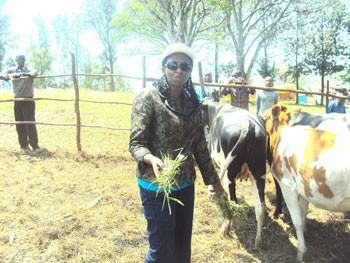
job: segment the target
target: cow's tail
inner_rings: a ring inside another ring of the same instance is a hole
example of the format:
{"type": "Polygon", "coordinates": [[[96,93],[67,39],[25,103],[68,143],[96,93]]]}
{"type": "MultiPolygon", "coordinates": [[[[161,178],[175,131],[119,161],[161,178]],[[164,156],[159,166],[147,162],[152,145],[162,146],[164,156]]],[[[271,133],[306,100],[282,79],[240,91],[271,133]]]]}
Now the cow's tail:
{"type": "Polygon", "coordinates": [[[239,137],[237,141],[230,152],[225,156],[225,160],[223,166],[222,165],[221,170],[220,179],[222,180],[229,166],[233,161],[239,152],[240,153],[242,150],[244,146],[245,148],[247,144],[251,138],[254,134],[254,130],[249,123],[249,125],[247,125],[247,129],[243,129],[240,133],[239,137]]]}

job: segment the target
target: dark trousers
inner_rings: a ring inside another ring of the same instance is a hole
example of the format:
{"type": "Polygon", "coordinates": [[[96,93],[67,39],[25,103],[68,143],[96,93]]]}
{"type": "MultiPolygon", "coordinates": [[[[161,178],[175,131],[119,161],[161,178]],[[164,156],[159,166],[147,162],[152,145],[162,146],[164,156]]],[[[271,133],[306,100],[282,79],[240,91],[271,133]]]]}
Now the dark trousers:
{"type": "MultiPolygon", "coordinates": [[[[17,124],[16,127],[19,143],[22,148],[27,148],[29,143],[33,149],[38,149],[38,137],[36,128],[35,124],[17,124]]],[[[15,101],[14,106],[15,121],[35,121],[35,101],[15,101]]]]}
{"type": "Polygon", "coordinates": [[[180,200],[185,205],[183,206],[174,201],[170,200],[171,210],[171,214],[170,216],[167,203],[164,204],[164,208],[162,210],[164,194],[160,193],[157,195],[155,191],[151,191],[144,188],[140,187],[140,193],[142,202],[144,209],[144,214],[147,221],[147,228],[149,243],[149,250],[144,263],[191,263],[191,246],[192,228],[194,204],[194,184],[179,191],[174,191],[171,196],[180,200]]]}

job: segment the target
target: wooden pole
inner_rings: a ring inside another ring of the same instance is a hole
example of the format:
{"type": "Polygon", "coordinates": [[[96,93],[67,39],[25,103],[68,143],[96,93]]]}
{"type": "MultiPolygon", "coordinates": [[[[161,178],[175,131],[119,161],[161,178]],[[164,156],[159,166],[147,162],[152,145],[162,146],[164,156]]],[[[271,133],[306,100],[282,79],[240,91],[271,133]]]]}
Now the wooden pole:
{"type": "Polygon", "coordinates": [[[76,78],[75,65],[75,57],[74,53],[70,52],[72,61],[72,77],[75,89],[75,103],[76,121],[76,132],[77,130],[76,139],[78,152],[81,152],[81,121],[79,103],[79,90],[78,83],[76,78]]]}
{"type": "Polygon", "coordinates": [[[203,97],[207,97],[207,95],[204,89],[203,78],[202,72],[202,68],[201,61],[198,61],[198,70],[200,83],[201,89],[203,96],[203,97]]]}
{"type": "Polygon", "coordinates": [[[144,56],[142,56],[142,73],[143,71],[142,80],[142,88],[145,89],[146,87],[146,57],[144,56]]]}
{"type": "Polygon", "coordinates": [[[329,80],[327,80],[326,93],[326,113],[329,113],[329,108],[328,110],[329,102],[329,80]]]}

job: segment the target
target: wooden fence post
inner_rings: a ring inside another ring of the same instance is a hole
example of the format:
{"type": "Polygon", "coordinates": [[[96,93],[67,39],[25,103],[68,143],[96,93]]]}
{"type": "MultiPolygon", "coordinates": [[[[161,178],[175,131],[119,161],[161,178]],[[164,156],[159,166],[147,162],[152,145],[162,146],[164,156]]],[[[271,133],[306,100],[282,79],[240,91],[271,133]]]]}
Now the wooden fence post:
{"type": "Polygon", "coordinates": [[[201,89],[203,96],[203,97],[207,97],[207,95],[204,89],[203,78],[202,72],[202,68],[201,61],[198,61],[198,70],[200,83],[201,89]]]}
{"type": "Polygon", "coordinates": [[[142,79],[142,88],[145,89],[146,87],[146,57],[144,56],[142,56],[142,70],[143,74],[142,79]]]}
{"type": "Polygon", "coordinates": [[[329,108],[328,110],[329,102],[329,80],[327,80],[326,93],[326,113],[329,113],[329,108]]]}
{"type": "Polygon", "coordinates": [[[76,138],[78,152],[81,152],[81,139],[80,141],[81,135],[81,121],[79,103],[79,90],[78,83],[76,78],[75,63],[75,54],[71,52],[70,51],[72,62],[72,79],[74,84],[75,90],[75,102],[76,122],[76,133],[77,131],[76,138]]]}

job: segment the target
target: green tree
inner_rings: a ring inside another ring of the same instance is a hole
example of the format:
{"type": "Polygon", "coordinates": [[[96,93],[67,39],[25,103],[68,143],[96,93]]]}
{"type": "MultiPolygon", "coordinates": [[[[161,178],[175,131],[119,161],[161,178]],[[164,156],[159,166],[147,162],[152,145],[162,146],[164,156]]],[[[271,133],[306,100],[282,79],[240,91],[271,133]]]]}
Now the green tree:
{"type": "MultiPolygon", "coordinates": [[[[292,10],[292,14],[288,20],[286,24],[287,29],[283,35],[279,39],[280,44],[280,48],[284,51],[284,57],[285,55],[284,63],[286,63],[288,68],[281,77],[285,82],[290,78],[296,85],[296,90],[302,89],[300,86],[300,78],[302,74],[306,74],[310,73],[310,72],[304,61],[306,53],[306,48],[308,44],[303,38],[303,35],[307,34],[306,27],[307,23],[307,19],[310,13],[314,12],[313,5],[308,2],[298,0],[293,2],[292,10]]],[[[296,103],[298,103],[298,95],[296,98],[296,103]]]]}
{"type": "Polygon", "coordinates": [[[291,0],[286,1],[274,0],[223,0],[212,0],[225,14],[226,19],[225,26],[235,52],[237,67],[238,70],[245,74],[248,79],[261,50],[269,39],[275,36],[283,28],[279,26],[281,22],[289,16],[289,11],[291,0]]]}
{"type": "Polygon", "coordinates": [[[258,73],[262,78],[266,78],[268,76],[275,78],[276,74],[277,74],[277,70],[275,66],[275,62],[273,61],[272,63],[270,58],[267,54],[267,49],[264,49],[264,54],[265,54],[263,58],[257,60],[257,65],[256,69],[258,73]]]}
{"type": "Polygon", "coordinates": [[[9,47],[12,42],[11,35],[9,30],[10,24],[10,19],[9,17],[2,9],[6,1],[1,1],[0,4],[0,72],[4,71],[3,70],[3,62],[6,52],[7,48],[9,47]]]}
{"type": "Polygon", "coordinates": [[[196,0],[127,0],[123,12],[117,13],[113,22],[120,33],[120,38],[126,40],[137,38],[151,43],[158,47],[162,48],[168,44],[180,42],[192,47],[194,42],[203,39],[203,33],[211,29],[215,26],[210,19],[212,11],[215,10],[215,6],[210,5],[210,1],[196,0]]]}
{"type": "MultiPolygon", "coordinates": [[[[321,77],[321,92],[324,93],[325,83],[325,76],[344,70],[344,64],[340,62],[346,60],[346,52],[349,42],[349,36],[347,33],[347,15],[345,5],[341,2],[333,0],[325,0],[317,5],[317,11],[311,17],[309,14],[310,21],[308,24],[308,35],[305,40],[309,44],[306,53],[306,57],[305,61],[312,71],[319,74],[321,77]]],[[[323,95],[321,98],[321,103],[323,106],[323,95]]]]}
{"type": "MultiPolygon", "coordinates": [[[[59,48],[59,52],[58,57],[60,61],[59,65],[60,71],[64,74],[71,73],[71,59],[70,52],[74,52],[76,60],[76,73],[81,72],[80,66],[84,58],[83,53],[83,48],[81,44],[81,37],[82,33],[85,28],[82,19],[81,15],[77,14],[71,15],[65,14],[56,16],[52,23],[54,27],[54,30],[56,42],[59,48]]],[[[63,79],[59,79],[61,87],[66,88],[70,87],[72,83],[71,79],[61,78],[63,79]]]]}
{"type": "MultiPolygon", "coordinates": [[[[117,31],[114,25],[111,23],[117,11],[117,5],[118,1],[108,0],[85,0],[85,4],[84,8],[85,18],[88,24],[92,26],[97,34],[103,45],[108,60],[110,73],[114,74],[115,65],[117,61],[117,31]]],[[[115,85],[113,76],[111,76],[111,91],[115,91],[115,85]]]]}
{"type": "MultiPolygon", "coordinates": [[[[51,66],[53,62],[53,57],[50,50],[51,46],[50,40],[49,38],[49,34],[45,26],[45,20],[40,16],[34,18],[38,31],[38,36],[37,41],[31,40],[30,46],[28,51],[29,55],[28,62],[37,72],[40,75],[45,75],[51,73],[51,66]]],[[[55,80],[45,79],[39,79],[39,86],[41,89],[46,88],[55,80]]]]}

